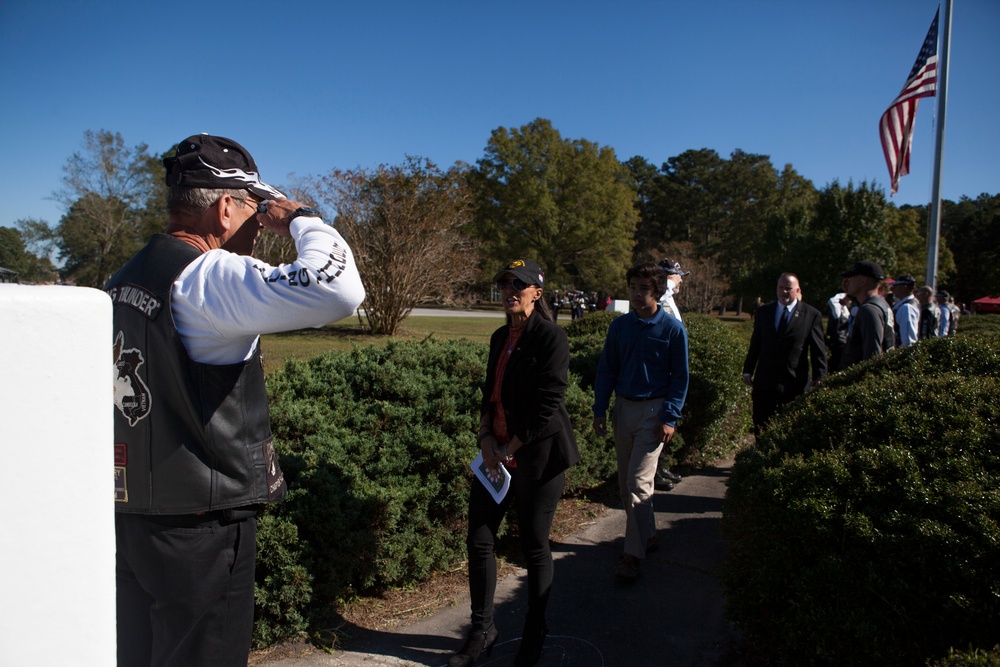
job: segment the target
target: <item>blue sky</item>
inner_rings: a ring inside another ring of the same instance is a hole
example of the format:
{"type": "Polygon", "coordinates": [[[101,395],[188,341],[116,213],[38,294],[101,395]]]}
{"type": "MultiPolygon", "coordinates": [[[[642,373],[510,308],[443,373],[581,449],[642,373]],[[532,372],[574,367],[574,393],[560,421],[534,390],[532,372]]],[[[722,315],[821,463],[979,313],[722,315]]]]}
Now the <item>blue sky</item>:
{"type": "MultiPolygon", "coordinates": [[[[491,2],[479,0],[216,2],[121,0],[0,0],[0,226],[31,216],[56,224],[64,211],[50,197],[58,188],[67,157],[81,149],[85,130],[120,132],[128,145],[145,143],[158,154],[192,133],[207,132],[237,139],[254,154],[265,180],[277,184],[338,169],[401,163],[406,155],[425,156],[443,167],[481,158],[492,130],[547,117],[564,138],[589,140],[613,148],[621,161],[639,154],[657,166],[687,149],[711,148],[726,157],[735,149],[768,155],[779,170],[786,162],[820,188],[834,180],[873,181],[888,192],[888,177],[877,133],[879,117],[902,87],[937,8],[935,0],[660,0],[491,2]]],[[[955,0],[942,192],[948,200],[1000,190],[1000,0],[955,0]]],[[[920,102],[910,174],[901,181],[896,204],[924,204],[930,201],[936,100],[920,102]]]]}

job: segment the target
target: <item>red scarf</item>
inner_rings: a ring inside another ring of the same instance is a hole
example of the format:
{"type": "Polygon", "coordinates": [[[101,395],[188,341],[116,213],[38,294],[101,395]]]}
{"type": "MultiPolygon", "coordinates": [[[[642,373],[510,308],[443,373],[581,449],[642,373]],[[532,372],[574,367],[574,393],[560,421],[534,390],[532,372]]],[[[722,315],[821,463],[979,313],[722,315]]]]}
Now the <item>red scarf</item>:
{"type": "MultiPolygon", "coordinates": [[[[506,419],[501,398],[501,389],[507,363],[524,329],[511,327],[506,341],[496,361],[494,383],[490,399],[493,405],[493,415],[492,432],[497,441],[501,446],[505,446],[509,441],[510,437],[508,433],[506,419]]],[[[504,464],[509,468],[517,467],[514,459],[504,464]]]]}

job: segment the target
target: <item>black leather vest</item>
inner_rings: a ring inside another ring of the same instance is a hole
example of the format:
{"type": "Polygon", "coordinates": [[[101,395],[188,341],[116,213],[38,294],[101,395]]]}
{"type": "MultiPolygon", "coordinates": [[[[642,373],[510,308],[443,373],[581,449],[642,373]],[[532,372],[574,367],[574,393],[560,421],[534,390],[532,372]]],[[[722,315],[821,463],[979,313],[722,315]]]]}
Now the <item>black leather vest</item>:
{"type": "Polygon", "coordinates": [[[157,234],[104,287],[113,300],[115,376],[115,498],[117,511],[150,514],[189,514],[236,508],[250,508],[282,499],[287,488],[272,445],[267,399],[259,343],[249,361],[228,365],[210,365],[191,361],[175,326],[170,309],[170,287],[179,273],[202,253],[170,235],[157,234]]]}

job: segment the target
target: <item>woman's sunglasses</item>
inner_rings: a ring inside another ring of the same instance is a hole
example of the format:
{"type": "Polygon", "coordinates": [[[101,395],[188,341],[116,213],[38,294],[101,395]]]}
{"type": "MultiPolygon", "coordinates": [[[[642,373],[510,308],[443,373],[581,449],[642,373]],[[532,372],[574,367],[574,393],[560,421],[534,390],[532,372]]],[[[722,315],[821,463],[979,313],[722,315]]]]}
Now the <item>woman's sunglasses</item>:
{"type": "Polygon", "coordinates": [[[524,290],[531,285],[519,279],[514,279],[503,279],[496,281],[496,285],[499,290],[503,290],[509,288],[511,288],[519,292],[524,290]]]}

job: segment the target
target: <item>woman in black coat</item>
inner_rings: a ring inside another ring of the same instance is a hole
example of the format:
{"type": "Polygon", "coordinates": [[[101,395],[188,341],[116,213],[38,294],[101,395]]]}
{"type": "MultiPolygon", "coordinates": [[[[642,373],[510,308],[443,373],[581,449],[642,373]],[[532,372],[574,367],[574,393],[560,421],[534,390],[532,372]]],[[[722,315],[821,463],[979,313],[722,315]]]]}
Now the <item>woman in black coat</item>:
{"type": "Polygon", "coordinates": [[[512,502],[515,508],[528,576],[528,608],[515,665],[533,665],[538,662],[547,632],[545,613],[554,567],[548,539],[556,507],[565,483],[565,470],[580,460],[564,399],[568,379],[569,348],[565,331],[555,323],[542,296],[544,276],[538,264],[529,260],[515,260],[495,276],[508,321],[491,337],[478,440],[486,467],[496,469],[503,464],[511,474],[509,493],[498,504],[478,480],[472,482],[469,505],[468,550],[472,625],[463,648],[449,660],[449,667],[473,666],[481,653],[490,654],[499,634],[493,622],[493,600],[496,584],[495,539],[500,523],[512,502]]]}

